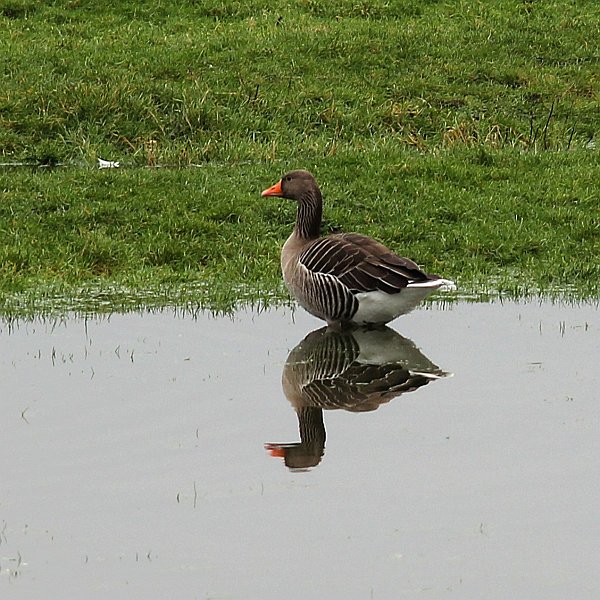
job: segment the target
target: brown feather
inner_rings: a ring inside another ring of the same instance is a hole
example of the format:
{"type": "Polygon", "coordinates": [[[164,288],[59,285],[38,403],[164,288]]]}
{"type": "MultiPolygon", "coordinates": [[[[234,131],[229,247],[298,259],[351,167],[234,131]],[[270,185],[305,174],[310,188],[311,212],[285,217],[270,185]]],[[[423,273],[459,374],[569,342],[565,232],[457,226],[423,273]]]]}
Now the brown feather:
{"type": "Polygon", "coordinates": [[[378,290],[388,293],[398,293],[411,282],[427,281],[429,278],[413,261],[399,257],[381,243],[361,235],[352,233],[333,235],[315,240],[307,245],[299,257],[299,263],[311,272],[332,274],[350,289],[356,292],[364,292],[378,290]]]}

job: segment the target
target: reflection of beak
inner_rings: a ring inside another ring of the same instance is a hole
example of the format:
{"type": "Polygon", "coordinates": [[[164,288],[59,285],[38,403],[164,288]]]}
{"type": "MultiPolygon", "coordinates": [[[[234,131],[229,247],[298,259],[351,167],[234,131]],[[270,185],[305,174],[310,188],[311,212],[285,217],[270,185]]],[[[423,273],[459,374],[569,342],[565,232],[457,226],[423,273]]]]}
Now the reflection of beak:
{"type": "Polygon", "coordinates": [[[264,447],[269,453],[272,457],[281,458],[285,458],[285,449],[282,445],[276,444],[267,443],[264,447]]]}
{"type": "Polygon", "coordinates": [[[281,197],[283,193],[281,185],[281,181],[279,181],[279,182],[275,184],[261,193],[261,196],[265,197],[266,196],[277,196],[281,197]]]}

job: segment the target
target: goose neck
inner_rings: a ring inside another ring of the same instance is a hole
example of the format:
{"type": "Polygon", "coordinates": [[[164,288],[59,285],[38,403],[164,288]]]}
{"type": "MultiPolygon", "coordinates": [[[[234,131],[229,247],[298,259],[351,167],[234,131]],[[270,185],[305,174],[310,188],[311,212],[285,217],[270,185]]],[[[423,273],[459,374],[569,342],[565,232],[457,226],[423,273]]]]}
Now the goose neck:
{"type": "Polygon", "coordinates": [[[298,237],[306,239],[315,239],[319,237],[321,224],[322,212],[322,198],[319,190],[311,190],[303,195],[298,201],[297,214],[295,228],[295,233],[298,237]]]}

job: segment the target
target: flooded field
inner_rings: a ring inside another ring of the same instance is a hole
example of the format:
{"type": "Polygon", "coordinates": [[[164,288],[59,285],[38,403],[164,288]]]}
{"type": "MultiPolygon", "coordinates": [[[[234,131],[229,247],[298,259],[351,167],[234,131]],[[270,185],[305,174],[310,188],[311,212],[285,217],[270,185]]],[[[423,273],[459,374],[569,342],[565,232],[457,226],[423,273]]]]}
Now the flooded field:
{"type": "Polygon", "coordinates": [[[321,324],[307,314],[284,309],[220,318],[164,312],[0,324],[0,597],[15,599],[177,598],[218,599],[394,598],[585,599],[598,598],[600,541],[600,407],[600,309],[532,302],[455,305],[422,309],[397,320],[389,330],[343,334],[320,331],[321,324]]]}

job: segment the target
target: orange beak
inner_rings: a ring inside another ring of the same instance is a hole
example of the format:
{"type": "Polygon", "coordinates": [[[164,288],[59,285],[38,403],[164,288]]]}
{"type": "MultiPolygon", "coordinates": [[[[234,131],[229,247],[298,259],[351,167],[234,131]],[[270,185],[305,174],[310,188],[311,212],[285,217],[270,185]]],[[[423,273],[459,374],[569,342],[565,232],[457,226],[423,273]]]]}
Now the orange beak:
{"type": "Polygon", "coordinates": [[[265,190],[261,193],[261,196],[265,197],[266,196],[277,196],[281,197],[283,193],[281,185],[282,181],[279,181],[279,182],[269,188],[265,190]]]}
{"type": "Polygon", "coordinates": [[[263,446],[269,453],[272,457],[281,458],[285,458],[285,448],[281,445],[268,443],[263,446]]]}
{"type": "Polygon", "coordinates": [[[270,456],[277,458],[285,458],[285,449],[283,448],[271,448],[269,451],[270,456]]]}

